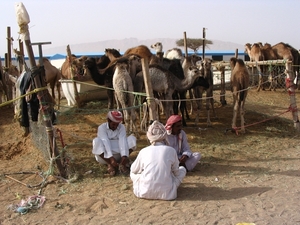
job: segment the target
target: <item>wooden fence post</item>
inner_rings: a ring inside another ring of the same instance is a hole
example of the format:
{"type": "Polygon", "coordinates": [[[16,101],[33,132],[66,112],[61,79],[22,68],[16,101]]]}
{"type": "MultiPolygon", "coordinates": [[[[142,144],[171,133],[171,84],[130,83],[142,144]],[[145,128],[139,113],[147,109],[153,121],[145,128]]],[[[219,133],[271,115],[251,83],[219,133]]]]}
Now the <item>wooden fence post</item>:
{"type": "Polygon", "coordinates": [[[157,108],[154,97],[153,92],[153,90],[151,80],[149,74],[149,69],[148,60],[147,58],[143,58],[141,59],[142,65],[143,76],[144,80],[145,88],[147,96],[147,103],[149,106],[149,113],[150,121],[158,120],[158,119],[155,112],[156,112],[157,108]]]}

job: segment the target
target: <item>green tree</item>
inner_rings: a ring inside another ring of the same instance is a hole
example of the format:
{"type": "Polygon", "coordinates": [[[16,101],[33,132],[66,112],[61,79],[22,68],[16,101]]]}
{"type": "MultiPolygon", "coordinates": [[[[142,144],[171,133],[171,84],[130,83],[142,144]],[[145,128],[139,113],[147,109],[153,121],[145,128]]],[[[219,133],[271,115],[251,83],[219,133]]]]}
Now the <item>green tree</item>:
{"type": "MultiPolygon", "coordinates": [[[[203,40],[202,38],[196,39],[191,38],[187,38],[186,41],[187,45],[187,49],[188,48],[192,49],[196,54],[198,50],[202,45],[203,47],[203,40]]],[[[181,40],[176,41],[176,45],[179,47],[183,47],[184,45],[184,39],[179,39],[181,40]]],[[[205,47],[209,47],[206,45],[212,44],[214,43],[210,40],[205,39],[205,47]]]]}

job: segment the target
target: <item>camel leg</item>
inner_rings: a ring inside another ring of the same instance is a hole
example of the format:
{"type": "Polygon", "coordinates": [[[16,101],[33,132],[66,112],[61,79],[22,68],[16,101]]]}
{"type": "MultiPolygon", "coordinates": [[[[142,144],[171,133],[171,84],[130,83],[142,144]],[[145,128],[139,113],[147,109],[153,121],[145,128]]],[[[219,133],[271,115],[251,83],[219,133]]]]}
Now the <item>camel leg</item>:
{"type": "Polygon", "coordinates": [[[197,108],[195,121],[195,125],[198,126],[199,122],[201,107],[202,109],[202,92],[199,87],[195,87],[197,88],[194,88],[194,92],[195,98],[199,99],[197,101],[196,99],[197,108]]]}
{"type": "Polygon", "coordinates": [[[147,132],[147,125],[148,111],[147,112],[148,108],[147,104],[145,101],[142,106],[143,116],[143,117],[140,124],[140,129],[145,132],[147,132]]]}
{"type": "Polygon", "coordinates": [[[259,68],[259,80],[258,84],[257,91],[260,91],[262,83],[262,74],[259,68]]]}
{"type": "Polygon", "coordinates": [[[193,95],[193,90],[191,89],[188,90],[190,101],[191,99],[190,103],[190,110],[189,114],[192,115],[193,113],[193,100],[192,99],[194,98],[193,95]]]}
{"type": "Polygon", "coordinates": [[[238,103],[236,99],[237,99],[237,96],[235,95],[234,94],[233,107],[234,105],[233,110],[233,115],[232,124],[232,128],[235,129],[236,127],[237,112],[238,110],[238,103]]]}
{"type": "Polygon", "coordinates": [[[244,133],[245,133],[245,128],[244,113],[245,115],[244,106],[245,100],[240,103],[239,104],[240,112],[241,126],[241,132],[244,133]]]}
{"type": "Polygon", "coordinates": [[[58,82],[56,87],[58,94],[58,110],[60,107],[61,93],[61,89],[60,91],[61,87],[60,82],[58,82]]]}
{"type": "Polygon", "coordinates": [[[211,99],[207,96],[206,100],[206,104],[207,118],[207,126],[210,127],[212,126],[210,118],[210,101],[211,99]]]}

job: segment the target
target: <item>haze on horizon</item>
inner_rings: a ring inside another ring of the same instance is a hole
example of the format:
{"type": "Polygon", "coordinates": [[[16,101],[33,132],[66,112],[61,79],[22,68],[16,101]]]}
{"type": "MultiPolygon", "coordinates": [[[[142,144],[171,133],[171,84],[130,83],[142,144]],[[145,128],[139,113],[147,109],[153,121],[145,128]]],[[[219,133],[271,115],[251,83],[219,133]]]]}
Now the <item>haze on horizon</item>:
{"type": "Polygon", "coordinates": [[[49,42],[53,44],[43,46],[43,49],[47,49],[62,46],[102,41],[115,39],[120,40],[131,37],[143,40],[158,38],[173,38],[178,39],[183,38],[183,32],[186,32],[188,38],[202,38],[202,30],[206,27],[206,38],[212,40],[218,40],[240,44],[260,42],[274,44],[282,41],[291,45],[296,49],[300,49],[300,31],[297,27],[298,16],[300,5],[300,0],[242,0],[201,0],[166,0],[162,1],[156,0],[147,0],[143,1],[135,0],[91,0],[87,1],[77,0],[34,0],[18,1],[6,0],[1,2],[1,24],[0,35],[2,39],[0,47],[0,54],[2,58],[7,51],[7,27],[11,27],[11,35],[14,39],[13,47],[18,48],[19,27],[16,20],[15,3],[19,1],[23,3],[30,17],[29,27],[31,42],[49,42]]]}

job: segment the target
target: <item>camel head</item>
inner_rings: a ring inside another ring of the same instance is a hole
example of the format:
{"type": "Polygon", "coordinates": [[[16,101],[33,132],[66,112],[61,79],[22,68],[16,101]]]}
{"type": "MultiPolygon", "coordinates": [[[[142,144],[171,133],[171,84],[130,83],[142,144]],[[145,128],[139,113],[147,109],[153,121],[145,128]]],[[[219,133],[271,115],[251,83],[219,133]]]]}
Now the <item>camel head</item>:
{"type": "Polygon", "coordinates": [[[230,59],[230,65],[232,71],[235,66],[237,61],[237,58],[233,57],[231,58],[230,59]]]}
{"type": "Polygon", "coordinates": [[[121,55],[119,51],[113,48],[106,48],[105,51],[104,50],[106,56],[112,55],[113,56],[116,58],[120,57],[121,55]]]}
{"type": "Polygon", "coordinates": [[[246,43],[245,46],[245,53],[249,54],[249,53],[251,49],[251,44],[250,43],[246,43]]]}
{"type": "Polygon", "coordinates": [[[159,52],[163,52],[163,46],[161,42],[156,42],[156,43],[151,45],[150,47],[156,51],[156,53],[159,52]]]}

